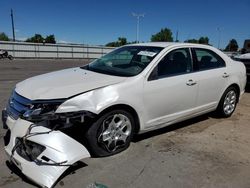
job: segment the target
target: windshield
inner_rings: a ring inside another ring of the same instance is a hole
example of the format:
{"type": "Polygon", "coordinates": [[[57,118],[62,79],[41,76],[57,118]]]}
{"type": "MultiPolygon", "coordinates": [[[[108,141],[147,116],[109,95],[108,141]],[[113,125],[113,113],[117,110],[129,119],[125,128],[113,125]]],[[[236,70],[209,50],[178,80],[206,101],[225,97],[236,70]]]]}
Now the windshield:
{"type": "Polygon", "coordinates": [[[138,74],[144,70],[145,68],[154,58],[163,48],[159,47],[141,46],[127,46],[117,49],[98,59],[84,67],[83,68],[96,72],[106,74],[120,76],[134,76],[138,74]]]}

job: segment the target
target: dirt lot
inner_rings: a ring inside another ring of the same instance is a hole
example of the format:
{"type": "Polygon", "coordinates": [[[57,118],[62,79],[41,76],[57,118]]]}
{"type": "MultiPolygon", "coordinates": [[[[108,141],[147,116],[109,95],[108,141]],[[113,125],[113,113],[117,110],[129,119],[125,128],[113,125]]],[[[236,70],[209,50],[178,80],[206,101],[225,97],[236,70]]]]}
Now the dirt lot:
{"type": "MultiPolygon", "coordinates": [[[[213,188],[250,188],[250,94],[248,90],[244,95],[232,117],[227,119],[217,119],[208,115],[203,116],[156,131],[146,134],[137,137],[128,150],[112,157],[93,159],[86,159],[72,170],[63,178],[59,181],[56,187],[86,188],[95,182],[106,185],[110,188],[138,188],[178,187],[189,188],[213,188]]],[[[39,74],[68,67],[79,66],[85,62],[77,60],[73,61],[65,60],[58,61],[44,60],[37,61],[27,60],[22,60],[6,61],[0,60],[0,109],[3,109],[12,89],[16,83],[28,77],[39,74]]],[[[2,138],[6,132],[1,127],[0,132],[0,187],[9,188],[16,187],[25,188],[34,186],[24,178],[23,179],[10,171],[6,164],[6,159],[4,152],[2,138]]]]}

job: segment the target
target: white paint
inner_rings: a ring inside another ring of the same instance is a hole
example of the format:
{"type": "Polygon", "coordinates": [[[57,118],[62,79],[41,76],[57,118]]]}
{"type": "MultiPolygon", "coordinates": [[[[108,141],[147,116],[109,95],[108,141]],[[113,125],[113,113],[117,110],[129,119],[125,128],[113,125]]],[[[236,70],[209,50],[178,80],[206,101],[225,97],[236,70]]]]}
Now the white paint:
{"type": "Polygon", "coordinates": [[[72,68],[54,72],[49,73],[42,75],[36,76],[25,80],[21,82],[16,85],[16,92],[21,95],[32,100],[50,99],[54,99],[67,98],[77,94],[101,87],[102,87],[118,83],[123,81],[127,78],[123,77],[111,76],[103,74],[93,72],[77,67],[76,68],[72,68]]]}

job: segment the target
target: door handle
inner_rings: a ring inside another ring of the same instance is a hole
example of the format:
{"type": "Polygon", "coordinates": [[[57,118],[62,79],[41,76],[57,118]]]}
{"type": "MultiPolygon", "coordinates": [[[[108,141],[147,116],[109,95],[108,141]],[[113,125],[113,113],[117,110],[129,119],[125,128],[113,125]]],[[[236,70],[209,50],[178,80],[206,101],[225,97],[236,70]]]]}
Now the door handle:
{"type": "Polygon", "coordinates": [[[186,84],[186,85],[191,86],[195,85],[196,84],[198,83],[196,82],[191,79],[187,81],[186,84]]]}
{"type": "Polygon", "coordinates": [[[229,77],[229,74],[225,72],[222,77],[225,78],[229,77]]]}

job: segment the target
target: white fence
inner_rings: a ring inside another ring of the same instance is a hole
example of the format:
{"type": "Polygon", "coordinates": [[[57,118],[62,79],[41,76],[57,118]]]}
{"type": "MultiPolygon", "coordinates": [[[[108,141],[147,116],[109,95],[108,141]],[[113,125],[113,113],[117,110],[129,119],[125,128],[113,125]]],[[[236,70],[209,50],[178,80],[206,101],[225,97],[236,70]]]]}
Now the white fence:
{"type": "Polygon", "coordinates": [[[0,50],[6,50],[11,55],[15,58],[26,58],[55,59],[59,58],[66,59],[93,59],[98,58],[109,52],[113,50],[114,49],[110,47],[100,46],[78,45],[74,44],[49,44],[37,43],[15,42],[10,42],[0,41],[0,50]]]}

